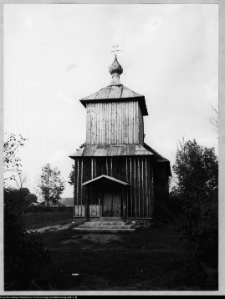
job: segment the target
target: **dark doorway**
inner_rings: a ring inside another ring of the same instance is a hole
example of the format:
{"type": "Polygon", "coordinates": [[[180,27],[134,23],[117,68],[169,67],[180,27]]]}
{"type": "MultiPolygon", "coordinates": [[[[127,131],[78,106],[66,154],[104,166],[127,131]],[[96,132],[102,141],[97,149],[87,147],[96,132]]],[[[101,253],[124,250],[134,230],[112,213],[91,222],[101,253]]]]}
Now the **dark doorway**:
{"type": "Polygon", "coordinates": [[[121,200],[122,196],[121,187],[118,187],[112,184],[106,185],[103,191],[103,205],[102,216],[107,217],[121,217],[121,200]]]}

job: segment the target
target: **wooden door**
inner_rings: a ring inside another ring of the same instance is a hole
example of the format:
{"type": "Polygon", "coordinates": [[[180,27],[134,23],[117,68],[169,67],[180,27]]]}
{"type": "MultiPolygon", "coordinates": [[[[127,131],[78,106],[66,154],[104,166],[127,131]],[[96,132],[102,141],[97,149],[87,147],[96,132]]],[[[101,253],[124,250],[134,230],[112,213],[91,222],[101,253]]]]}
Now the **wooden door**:
{"type": "Polygon", "coordinates": [[[110,186],[106,188],[105,187],[103,194],[103,216],[106,217],[121,217],[121,188],[118,188],[114,186],[110,186]]]}

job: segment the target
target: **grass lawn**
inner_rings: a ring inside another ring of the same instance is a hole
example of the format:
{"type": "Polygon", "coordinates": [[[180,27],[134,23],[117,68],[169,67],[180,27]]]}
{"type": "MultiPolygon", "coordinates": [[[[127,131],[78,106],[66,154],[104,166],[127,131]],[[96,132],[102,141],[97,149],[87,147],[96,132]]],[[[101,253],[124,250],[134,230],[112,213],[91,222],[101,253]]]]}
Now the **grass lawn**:
{"type": "Polygon", "coordinates": [[[104,290],[110,291],[117,290],[143,290],[147,291],[154,290],[202,290],[202,288],[197,286],[191,285],[186,279],[186,267],[189,261],[189,250],[188,245],[184,242],[179,241],[180,236],[172,224],[168,224],[150,228],[141,227],[132,233],[108,234],[90,234],[77,232],[69,228],[65,230],[54,232],[47,231],[41,234],[45,245],[50,250],[52,257],[52,263],[48,267],[51,279],[51,284],[55,290],[87,290],[91,291],[104,290]]]}
{"type": "Polygon", "coordinates": [[[30,213],[26,213],[24,217],[25,221],[26,228],[29,229],[33,229],[40,228],[45,226],[61,224],[65,224],[70,223],[73,221],[73,216],[72,211],[73,210],[70,209],[63,211],[58,211],[58,210],[51,212],[39,212],[35,213],[31,212],[30,213]]]}

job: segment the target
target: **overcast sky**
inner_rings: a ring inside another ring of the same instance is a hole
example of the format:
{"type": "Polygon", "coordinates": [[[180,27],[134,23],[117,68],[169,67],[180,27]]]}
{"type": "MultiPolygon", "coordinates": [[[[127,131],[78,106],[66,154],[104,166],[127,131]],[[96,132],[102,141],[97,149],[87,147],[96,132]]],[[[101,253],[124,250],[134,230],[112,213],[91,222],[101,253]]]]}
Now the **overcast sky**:
{"type": "MultiPolygon", "coordinates": [[[[34,193],[35,181],[43,166],[47,163],[57,167],[66,181],[72,168],[73,161],[68,156],[76,151],[80,144],[85,142],[86,124],[86,111],[79,99],[88,96],[109,84],[111,77],[107,69],[113,61],[112,44],[119,43],[121,51],[117,58],[124,70],[121,79],[122,84],[136,92],[145,96],[149,115],[144,117],[145,131],[145,142],[174,164],[174,157],[178,141],[184,136],[186,141],[196,139],[199,144],[219,149],[217,135],[209,121],[214,115],[211,105],[217,108],[218,102],[218,4],[161,4],[131,5],[113,4],[92,5],[70,4],[4,4],[4,132],[20,134],[29,139],[17,154],[22,158],[23,172],[28,178],[27,187],[34,193]]],[[[67,184],[63,197],[73,197],[73,188],[67,184]]]]}

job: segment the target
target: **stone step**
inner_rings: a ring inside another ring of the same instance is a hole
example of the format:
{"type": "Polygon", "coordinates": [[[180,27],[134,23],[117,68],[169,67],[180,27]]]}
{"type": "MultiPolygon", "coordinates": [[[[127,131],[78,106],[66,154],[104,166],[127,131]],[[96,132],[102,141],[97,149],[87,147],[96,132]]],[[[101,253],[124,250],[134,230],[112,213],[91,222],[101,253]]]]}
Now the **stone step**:
{"type": "Polygon", "coordinates": [[[90,222],[86,222],[81,225],[91,226],[89,227],[94,226],[116,226],[120,227],[128,225],[124,222],[120,222],[108,221],[95,221],[90,222]]]}
{"type": "Polygon", "coordinates": [[[89,222],[86,222],[82,224],[73,230],[82,231],[87,231],[94,232],[94,231],[101,232],[107,232],[111,231],[116,232],[123,231],[134,231],[133,226],[135,225],[131,224],[127,224],[126,222],[119,221],[121,222],[113,221],[93,221],[89,222]]]}
{"type": "Polygon", "coordinates": [[[100,221],[115,221],[118,222],[116,221],[120,222],[123,221],[121,218],[117,217],[100,217],[100,221]]]}
{"type": "Polygon", "coordinates": [[[122,228],[118,229],[100,228],[99,229],[93,228],[82,228],[79,227],[72,229],[78,231],[76,232],[89,233],[97,233],[95,234],[104,233],[125,233],[129,232],[127,233],[133,232],[136,230],[132,228],[128,229],[120,229],[122,228]]]}
{"type": "Polygon", "coordinates": [[[132,226],[94,226],[82,225],[78,227],[82,228],[95,229],[128,229],[132,226]]]}

